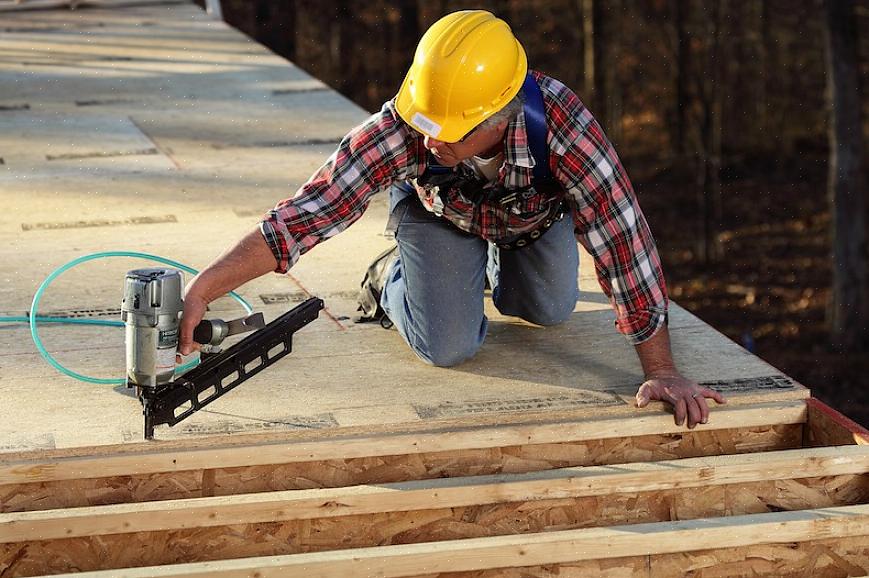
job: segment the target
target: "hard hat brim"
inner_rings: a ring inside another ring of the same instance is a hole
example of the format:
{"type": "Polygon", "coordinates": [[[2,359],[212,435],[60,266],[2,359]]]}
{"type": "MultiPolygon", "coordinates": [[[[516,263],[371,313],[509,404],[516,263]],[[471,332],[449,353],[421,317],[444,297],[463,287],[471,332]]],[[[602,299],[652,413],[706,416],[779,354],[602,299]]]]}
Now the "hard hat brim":
{"type": "Polygon", "coordinates": [[[432,84],[425,84],[414,80],[422,75],[420,69],[426,65],[424,60],[415,59],[403,81],[395,100],[395,108],[402,120],[415,130],[427,136],[448,143],[456,143],[482,122],[497,112],[511,101],[521,89],[528,71],[527,57],[522,45],[514,38],[516,50],[516,66],[508,85],[499,95],[467,111],[448,111],[452,114],[437,113],[430,104],[440,95],[433,95],[432,92],[445,89],[432,84]]]}

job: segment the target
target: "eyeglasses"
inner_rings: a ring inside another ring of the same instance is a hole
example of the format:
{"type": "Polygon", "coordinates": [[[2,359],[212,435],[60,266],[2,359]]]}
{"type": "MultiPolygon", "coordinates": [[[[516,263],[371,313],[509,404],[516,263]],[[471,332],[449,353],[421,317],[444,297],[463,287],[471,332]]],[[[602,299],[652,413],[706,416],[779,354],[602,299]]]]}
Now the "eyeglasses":
{"type": "Polygon", "coordinates": [[[456,142],[462,143],[464,142],[471,137],[482,127],[482,122],[472,129],[467,133],[460,139],[456,142]]]}

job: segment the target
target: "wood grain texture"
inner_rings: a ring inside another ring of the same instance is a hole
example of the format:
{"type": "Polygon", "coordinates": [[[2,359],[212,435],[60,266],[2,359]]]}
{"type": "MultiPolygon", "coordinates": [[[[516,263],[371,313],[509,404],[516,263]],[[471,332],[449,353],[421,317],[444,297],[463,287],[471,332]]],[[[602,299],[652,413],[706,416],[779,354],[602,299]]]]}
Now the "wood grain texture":
{"type": "Polygon", "coordinates": [[[846,504],[854,504],[869,503],[869,473],[826,477],[814,477],[795,479],[785,479],[747,484],[733,484],[725,486],[725,495],[726,515],[743,514],[808,509],[846,504]]]}
{"type": "Polygon", "coordinates": [[[591,577],[618,578],[682,578],[686,577],[707,578],[817,578],[865,577],[869,567],[869,543],[865,537],[847,537],[834,540],[820,540],[701,551],[697,552],[652,556],[639,556],[616,559],[588,561],[581,563],[487,570],[482,571],[430,574],[413,578],[586,578],[591,577]]]}
{"type": "Polygon", "coordinates": [[[196,527],[175,530],[128,533],[0,544],[0,560],[6,560],[11,575],[27,575],[221,560],[256,556],[335,551],[344,549],[403,544],[430,544],[443,541],[485,537],[531,535],[536,533],[643,523],[676,521],[781,511],[784,507],[809,508],[866,504],[869,493],[864,476],[831,476],[772,484],[764,482],[653,491],[616,493],[608,495],[485,504],[470,506],[360,515],[331,516],[283,521],[196,527]],[[823,499],[818,503],[811,502],[818,497],[823,499]]]}
{"type": "MultiPolygon", "coordinates": [[[[779,508],[790,510],[861,502],[867,491],[862,479],[869,471],[869,448],[854,446],[802,449],[743,455],[711,456],[654,462],[563,468],[520,474],[505,474],[415,481],[328,489],[296,490],[227,496],[0,514],[0,543],[114,534],[124,532],[159,531],[248,523],[258,523],[401,512],[413,517],[413,512],[429,509],[434,502],[443,508],[487,507],[505,503],[520,503],[551,499],[606,498],[620,494],[676,491],[675,496],[697,500],[703,491],[722,486],[753,489],[748,502],[763,500],[764,492],[777,496],[785,492],[779,508]],[[835,502],[837,497],[851,501],[835,502]]],[[[726,501],[722,495],[717,500],[723,510],[726,501]]]]}
{"type": "Polygon", "coordinates": [[[816,446],[847,445],[855,444],[862,445],[869,445],[869,430],[815,398],[810,398],[806,400],[808,412],[805,444],[816,446]]]}
{"type": "Polygon", "coordinates": [[[527,472],[566,467],[652,461],[727,454],[739,454],[799,448],[802,437],[802,424],[780,425],[710,430],[699,430],[621,438],[596,439],[570,443],[554,443],[390,456],[379,456],[282,464],[185,471],[144,475],[121,475],[98,478],[0,485],[0,513],[227,495],[272,491],[336,487],[449,477],[527,472]],[[204,475],[209,483],[202,484],[204,475]]]}
{"type": "Polygon", "coordinates": [[[869,536],[844,536],[833,540],[818,540],[777,544],[751,545],[728,549],[716,549],[655,556],[650,557],[650,578],[682,578],[686,576],[697,576],[719,578],[763,576],[789,578],[805,577],[820,578],[837,578],[851,576],[862,576],[869,572],[869,536]]]}
{"type": "Polygon", "coordinates": [[[648,578],[648,556],[636,556],[616,559],[593,560],[571,563],[486,570],[466,572],[449,572],[412,577],[415,578],[591,578],[648,578]]]}
{"type": "MultiPolygon", "coordinates": [[[[214,446],[205,448],[161,451],[158,445],[148,451],[107,455],[56,457],[50,460],[38,452],[31,456],[0,459],[0,484],[116,476],[240,466],[265,465],[335,459],[343,459],[492,448],[516,445],[533,445],[689,432],[685,426],[676,426],[671,416],[648,412],[643,412],[628,419],[622,417],[528,424],[505,424],[489,427],[434,430],[409,434],[348,436],[331,439],[224,447],[214,446]]],[[[744,427],[804,423],[806,418],[805,402],[800,400],[732,407],[717,413],[713,422],[703,428],[707,431],[744,427]]]]}
{"type": "MultiPolygon", "coordinates": [[[[307,578],[338,578],[370,576],[394,578],[433,574],[575,563],[585,561],[715,550],[723,553],[745,547],[756,548],[771,544],[779,545],[824,540],[830,544],[829,551],[837,555],[836,542],[844,538],[851,554],[840,555],[847,564],[853,564],[850,571],[866,573],[862,561],[869,539],[869,505],[670,522],[649,523],[457,540],[429,543],[360,548],[189,564],[156,566],[99,572],[83,575],[90,578],[113,576],[131,578],[145,577],[196,576],[223,578],[255,575],[261,577],[303,575],[307,578]],[[850,563],[845,556],[856,559],[850,563]]],[[[807,556],[805,564],[810,565],[813,557],[807,556]]]]}

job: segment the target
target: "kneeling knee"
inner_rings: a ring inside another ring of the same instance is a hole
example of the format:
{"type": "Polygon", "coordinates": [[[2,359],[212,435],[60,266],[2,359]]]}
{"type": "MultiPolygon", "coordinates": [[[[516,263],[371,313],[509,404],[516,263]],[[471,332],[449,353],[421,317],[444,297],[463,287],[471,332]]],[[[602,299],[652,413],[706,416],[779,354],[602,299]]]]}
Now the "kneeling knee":
{"type": "Polygon", "coordinates": [[[555,308],[551,308],[547,310],[538,309],[520,316],[525,320],[536,325],[543,326],[552,326],[561,324],[568,320],[574,309],[574,304],[569,307],[564,306],[559,309],[555,308]]]}
{"type": "Polygon", "coordinates": [[[452,367],[457,365],[474,356],[479,349],[480,345],[475,343],[469,343],[462,346],[447,343],[440,346],[429,347],[424,351],[414,347],[415,353],[425,362],[436,367],[452,367]]]}

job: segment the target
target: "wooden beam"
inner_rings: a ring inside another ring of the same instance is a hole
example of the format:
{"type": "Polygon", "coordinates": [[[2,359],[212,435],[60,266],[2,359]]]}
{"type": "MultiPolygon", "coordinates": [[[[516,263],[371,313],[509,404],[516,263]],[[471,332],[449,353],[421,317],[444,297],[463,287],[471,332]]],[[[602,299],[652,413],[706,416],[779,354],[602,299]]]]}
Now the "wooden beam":
{"type": "Polygon", "coordinates": [[[438,542],[230,560],[211,562],[134,568],[67,575],[82,578],[158,578],[181,577],[223,578],[297,576],[308,578],[337,578],[375,576],[382,578],[397,578],[449,572],[463,572],[626,557],[647,556],[704,550],[718,551],[761,544],[777,544],[815,540],[869,536],[869,505],[854,506],[683,521],[630,525],[438,542]]]}
{"type": "MultiPolygon", "coordinates": [[[[869,502],[869,486],[865,475],[833,476],[634,493],[567,499],[549,499],[454,508],[438,508],[408,512],[391,512],[342,517],[233,525],[0,544],[0,567],[8,566],[6,573],[12,575],[54,574],[75,571],[95,571],[139,566],[200,562],[260,556],[284,555],[332,550],[522,534],[572,529],[658,522],[853,505],[869,502]]],[[[601,574],[591,571],[577,576],[601,574]]],[[[505,578],[499,573],[489,578],[505,578]]]]}
{"type": "MultiPolygon", "coordinates": [[[[778,544],[763,544],[724,549],[705,550],[648,556],[646,568],[651,569],[651,576],[655,578],[676,578],[712,576],[719,577],[746,576],[775,578],[788,577],[834,578],[846,576],[861,576],[869,569],[869,541],[866,536],[856,536],[778,544]]],[[[644,578],[649,578],[649,574],[637,574],[644,578]]],[[[539,574],[540,578],[545,578],[547,574],[539,574]]],[[[469,578],[454,576],[450,578],[469,578]]]]}
{"type": "Polygon", "coordinates": [[[743,428],[696,430],[673,434],[651,434],[633,437],[415,454],[314,461],[241,467],[210,469],[4,485],[0,486],[0,511],[5,513],[138,502],[170,500],[289,490],[344,487],[440,478],[503,474],[516,474],[560,468],[669,460],[718,455],[755,453],[801,448],[804,425],[799,423],[743,428]]]}
{"type": "Polygon", "coordinates": [[[147,532],[243,524],[353,516],[371,514],[468,507],[491,504],[579,498],[782,480],[869,473],[869,447],[850,447],[806,449],[743,455],[706,457],[648,463],[634,463],[611,466],[567,468],[515,475],[501,475],[429,480],[345,488],[288,491],[206,498],[0,514],[0,544],[134,532],[147,532]]]}
{"type": "Polygon", "coordinates": [[[816,398],[810,398],[806,400],[808,412],[805,445],[824,446],[858,444],[861,445],[869,445],[869,430],[855,422],[816,398]]]}
{"type": "MultiPolygon", "coordinates": [[[[68,457],[0,460],[0,485],[179,471],[300,462],[318,460],[381,456],[567,442],[595,439],[611,439],[653,434],[684,433],[692,430],[674,424],[672,416],[658,413],[643,412],[630,418],[620,417],[580,421],[484,427],[377,436],[339,437],[326,440],[189,450],[175,449],[166,451],[130,452],[113,455],[79,455],[68,457]]],[[[718,409],[710,425],[699,426],[694,431],[740,428],[778,424],[805,423],[807,406],[803,400],[758,404],[718,409]]]]}

